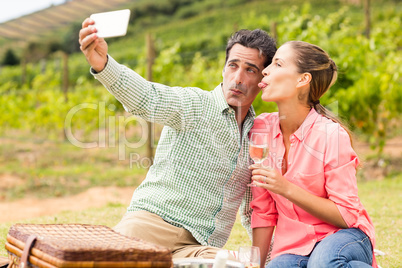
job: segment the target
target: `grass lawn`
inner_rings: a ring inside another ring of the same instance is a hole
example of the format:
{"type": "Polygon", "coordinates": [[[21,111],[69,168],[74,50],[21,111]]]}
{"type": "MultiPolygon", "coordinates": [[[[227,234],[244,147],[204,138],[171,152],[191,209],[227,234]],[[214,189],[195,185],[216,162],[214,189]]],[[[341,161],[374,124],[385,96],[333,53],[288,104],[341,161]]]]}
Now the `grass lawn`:
{"type": "MultiPolygon", "coordinates": [[[[388,267],[401,267],[402,253],[400,249],[400,245],[402,221],[402,206],[400,200],[400,195],[402,187],[402,174],[379,181],[368,181],[359,183],[360,198],[370,214],[376,228],[377,242],[376,248],[386,253],[386,255],[377,257],[378,262],[383,268],[388,267]]],[[[87,210],[78,212],[74,211],[67,211],[51,216],[42,217],[21,221],[18,223],[74,223],[97,224],[110,226],[114,226],[119,220],[125,211],[127,204],[111,203],[101,208],[87,210]]],[[[237,250],[240,245],[246,245],[251,243],[239,220],[237,220],[225,248],[232,250],[237,250]]],[[[6,256],[7,254],[4,245],[9,227],[16,222],[0,223],[0,256],[6,256]]]]}
{"type": "Polygon", "coordinates": [[[70,196],[80,193],[95,186],[137,187],[147,173],[146,169],[130,160],[131,155],[136,156],[143,153],[144,148],[133,149],[129,148],[124,148],[122,160],[119,160],[119,147],[83,149],[75,146],[69,142],[51,141],[43,139],[32,140],[32,137],[27,138],[22,135],[11,138],[0,137],[0,201],[13,201],[27,197],[44,198],[70,196]]]}

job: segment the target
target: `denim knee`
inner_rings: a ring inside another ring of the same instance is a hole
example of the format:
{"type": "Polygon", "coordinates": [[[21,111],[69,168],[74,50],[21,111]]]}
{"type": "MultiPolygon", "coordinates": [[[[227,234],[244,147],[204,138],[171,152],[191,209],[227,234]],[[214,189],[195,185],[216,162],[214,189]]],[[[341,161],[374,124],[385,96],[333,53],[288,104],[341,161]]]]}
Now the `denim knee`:
{"type": "Polygon", "coordinates": [[[341,230],[327,237],[317,244],[310,257],[308,263],[308,268],[334,267],[371,267],[372,259],[372,249],[370,240],[366,234],[360,230],[355,228],[341,230]]]}
{"type": "Polygon", "coordinates": [[[285,267],[296,268],[307,267],[308,258],[307,256],[303,256],[291,254],[284,254],[276,257],[272,260],[270,261],[266,267],[267,268],[281,268],[285,267]]]}

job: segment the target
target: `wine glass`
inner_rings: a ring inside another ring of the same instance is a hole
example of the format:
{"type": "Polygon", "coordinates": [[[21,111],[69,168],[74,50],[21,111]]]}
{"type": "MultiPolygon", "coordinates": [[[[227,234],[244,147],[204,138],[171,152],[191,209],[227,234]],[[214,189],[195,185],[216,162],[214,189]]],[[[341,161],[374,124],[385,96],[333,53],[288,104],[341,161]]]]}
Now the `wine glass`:
{"type": "Polygon", "coordinates": [[[258,133],[256,132],[251,134],[249,146],[249,152],[250,156],[254,162],[258,164],[262,164],[263,163],[265,159],[267,159],[269,151],[268,144],[269,146],[269,134],[267,133],[258,133]]]}
{"type": "MultiPolygon", "coordinates": [[[[269,134],[267,133],[263,133],[253,132],[255,133],[251,133],[249,145],[249,152],[250,156],[254,162],[254,163],[261,164],[268,158],[269,148],[269,134]]],[[[252,184],[248,184],[248,186],[250,186],[254,187],[256,185],[252,184]]]]}
{"type": "Polygon", "coordinates": [[[259,247],[253,246],[240,246],[238,252],[238,261],[243,264],[246,268],[260,268],[260,252],[259,247]]]}

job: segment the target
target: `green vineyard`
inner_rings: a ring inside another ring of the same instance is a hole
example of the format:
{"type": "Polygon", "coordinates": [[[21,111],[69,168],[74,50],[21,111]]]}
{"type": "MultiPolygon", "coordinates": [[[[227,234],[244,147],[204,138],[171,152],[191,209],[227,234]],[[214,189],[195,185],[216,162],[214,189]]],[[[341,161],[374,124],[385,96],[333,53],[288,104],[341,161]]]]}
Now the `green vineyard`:
{"type": "MultiPolygon", "coordinates": [[[[174,86],[194,86],[211,91],[221,80],[221,73],[224,63],[224,49],[227,38],[235,30],[243,28],[260,28],[269,32],[277,38],[278,46],[289,40],[301,40],[317,44],[329,52],[339,68],[339,80],[324,97],[322,103],[347,122],[358,135],[365,138],[380,153],[387,139],[400,133],[402,108],[402,4],[398,1],[372,1],[370,35],[367,35],[363,6],[348,4],[343,1],[311,1],[308,5],[299,0],[290,5],[285,1],[240,1],[162,1],[158,5],[141,1],[132,7],[133,15],[127,36],[109,40],[109,52],[114,58],[145,76],[147,60],[145,42],[145,34],[151,34],[157,52],[153,64],[153,81],[174,86]]],[[[61,53],[44,53],[46,57],[25,62],[23,66],[2,66],[0,73],[0,132],[4,134],[11,130],[23,130],[50,139],[62,139],[65,128],[80,132],[83,137],[101,128],[97,109],[83,109],[73,117],[70,125],[66,126],[66,116],[76,105],[105,103],[114,105],[116,109],[106,109],[107,116],[121,116],[124,110],[89,73],[89,66],[80,52],[70,53],[68,60],[68,87],[63,89],[63,58],[61,53]]],[[[258,113],[274,111],[276,105],[264,103],[257,97],[254,106],[258,113]]],[[[70,30],[70,39],[77,41],[79,23],[70,30]]],[[[34,53],[39,54],[40,48],[30,45],[25,51],[25,55],[34,53]]],[[[54,47],[54,39],[44,41],[44,46],[54,47]]],[[[24,55],[21,51],[16,54],[24,55]]]]}

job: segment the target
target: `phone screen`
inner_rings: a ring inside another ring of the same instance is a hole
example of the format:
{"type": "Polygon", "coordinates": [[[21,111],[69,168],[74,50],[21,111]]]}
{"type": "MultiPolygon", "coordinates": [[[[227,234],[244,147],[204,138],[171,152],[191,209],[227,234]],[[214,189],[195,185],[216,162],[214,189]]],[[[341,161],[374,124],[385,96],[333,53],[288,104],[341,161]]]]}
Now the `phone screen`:
{"type": "Polygon", "coordinates": [[[122,10],[107,12],[93,14],[89,17],[95,21],[94,27],[97,29],[97,35],[102,38],[115,37],[119,36],[123,36],[127,33],[127,29],[130,16],[130,11],[131,10],[127,9],[122,10]]]}

